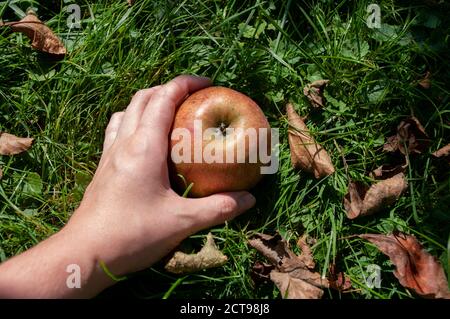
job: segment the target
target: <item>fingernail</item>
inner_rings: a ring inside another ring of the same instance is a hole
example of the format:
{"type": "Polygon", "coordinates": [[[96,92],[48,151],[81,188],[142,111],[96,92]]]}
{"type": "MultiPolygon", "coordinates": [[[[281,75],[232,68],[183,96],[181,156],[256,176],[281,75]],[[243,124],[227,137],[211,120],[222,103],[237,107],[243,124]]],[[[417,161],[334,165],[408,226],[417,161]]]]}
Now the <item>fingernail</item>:
{"type": "Polygon", "coordinates": [[[196,76],[198,79],[210,82],[211,83],[212,82],[210,78],[209,77],[201,76],[196,76]]]}
{"type": "Polygon", "coordinates": [[[256,198],[251,194],[247,192],[244,192],[240,197],[241,207],[248,209],[254,206],[256,202],[256,198]]]}

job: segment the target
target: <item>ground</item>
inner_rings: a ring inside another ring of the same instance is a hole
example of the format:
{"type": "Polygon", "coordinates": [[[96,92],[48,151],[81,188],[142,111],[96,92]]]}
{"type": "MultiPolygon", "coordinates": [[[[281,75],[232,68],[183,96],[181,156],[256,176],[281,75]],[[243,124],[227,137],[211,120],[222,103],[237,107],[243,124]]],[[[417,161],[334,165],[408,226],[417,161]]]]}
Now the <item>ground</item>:
{"type": "MultiPolygon", "coordinates": [[[[388,233],[396,229],[416,236],[426,249],[440,260],[449,274],[450,181],[448,164],[433,159],[430,153],[450,142],[450,127],[448,55],[448,5],[437,1],[376,1],[381,10],[381,29],[368,28],[367,7],[372,1],[271,1],[165,1],[139,0],[130,8],[125,1],[71,1],[63,6],[50,1],[16,1],[17,6],[23,10],[32,5],[38,9],[38,14],[64,41],[69,54],[59,62],[32,49],[27,38],[6,28],[0,28],[0,131],[36,138],[31,150],[19,156],[0,158],[4,176],[0,183],[0,257],[2,261],[29,248],[61,228],[77,206],[99,160],[104,130],[112,113],[123,109],[137,90],[165,82],[182,73],[210,76],[215,84],[234,88],[252,97],[263,109],[272,126],[280,129],[280,169],[277,174],[267,177],[252,191],[257,197],[256,207],[233,222],[211,229],[219,246],[230,259],[224,267],[186,276],[177,276],[166,273],[161,265],[156,265],[105,291],[100,297],[125,296],[144,298],[280,298],[279,292],[272,283],[254,284],[250,275],[251,266],[261,257],[246,241],[255,232],[273,233],[278,231],[294,244],[298,236],[305,233],[317,240],[313,249],[318,271],[325,275],[334,263],[350,277],[354,290],[344,294],[326,290],[324,298],[417,298],[414,294],[401,286],[393,274],[394,266],[373,245],[350,235],[364,233],[388,233]],[[350,179],[369,183],[368,173],[388,160],[381,148],[401,120],[412,115],[416,116],[424,126],[432,142],[427,151],[413,158],[407,173],[409,189],[396,203],[376,215],[354,220],[347,219],[342,202],[350,179]],[[318,180],[306,173],[293,170],[290,163],[285,106],[290,100],[300,114],[307,117],[307,124],[314,136],[329,152],[336,170],[332,176],[318,180]],[[326,103],[322,110],[314,110],[303,94],[303,86],[316,79],[330,79],[325,91],[326,103]],[[368,288],[365,281],[369,264],[381,267],[381,287],[368,288]],[[80,29],[68,28],[68,4],[79,4],[82,17],[80,29]],[[431,87],[427,89],[417,84],[429,71],[431,75],[431,87]]],[[[183,245],[188,252],[201,247],[206,231],[191,237],[183,245]]],[[[5,21],[18,20],[17,12],[0,1],[0,17],[5,21]]]]}

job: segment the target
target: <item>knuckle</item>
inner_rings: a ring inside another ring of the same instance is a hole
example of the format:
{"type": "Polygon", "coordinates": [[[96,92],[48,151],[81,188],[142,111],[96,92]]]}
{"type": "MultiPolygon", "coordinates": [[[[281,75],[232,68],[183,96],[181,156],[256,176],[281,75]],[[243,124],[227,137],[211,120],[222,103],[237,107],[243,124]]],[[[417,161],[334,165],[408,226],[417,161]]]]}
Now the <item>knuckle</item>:
{"type": "MultiPolygon", "coordinates": [[[[161,89],[156,92],[152,96],[149,106],[152,110],[151,115],[151,119],[150,123],[154,120],[153,127],[159,128],[161,121],[172,115],[171,111],[176,107],[177,101],[176,96],[170,88],[165,87],[161,89]]],[[[143,125],[150,126],[148,122],[143,125]]]]}
{"type": "Polygon", "coordinates": [[[140,135],[133,135],[128,141],[124,148],[124,153],[128,155],[131,159],[139,159],[147,154],[148,146],[147,139],[143,137],[142,139],[140,135]]]}
{"type": "Polygon", "coordinates": [[[124,112],[115,112],[117,113],[113,113],[110,119],[109,123],[107,127],[107,130],[110,130],[117,127],[121,120],[124,114],[124,112]]]}
{"type": "Polygon", "coordinates": [[[142,90],[138,90],[135,94],[134,93],[133,100],[140,99],[144,98],[146,96],[147,92],[148,91],[144,89],[140,89],[142,90]]]}
{"type": "Polygon", "coordinates": [[[140,139],[135,136],[132,136],[119,146],[113,157],[112,162],[115,171],[122,173],[129,176],[133,176],[142,172],[146,170],[146,167],[148,155],[145,139],[140,139]]]}
{"type": "Polygon", "coordinates": [[[237,211],[238,207],[238,206],[237,202],[233,199],[229,197],[222,197],[221,199],[217,201],[218,208],[217,211],[220,217],[222,217],[225,219],[227,218],[235,212],[237,211]]]}
{"type": "Polygon", "coordinates": [[[115,134],[111,132],[107,132],[107,134],[105,134],[103,145],[103,149],[105,149],[109,146],[114,142],[116,136],[115,134]]]}
{"type": "Polygon", "coordinates": [[[125,112],[121,111],[123,112],[117,112],[113,113],[111,117],[111,121],[116,121],[121,119],[125,112]]]}
{"type": "Polygon", "coordinates": [[[130,159],[130,158],[127,154],[121,153],[113,157],[112,161],[113,171],[117,173],[119,176],[134,177],[139,177],[137,176],[141,170],[141,166],[139,162],[134,159],[130,159]]]}
{"type": "Polygon", "coordinates": [[[171,83],[173,85],[173,89],[179,91],[185,91],[187,90],[184,79],[186,78],[182,76],[179,77],[174,79],[171,83]]]}
{"type": "Polygon", "coordinates": [[[167,85],[163,85],[162,87],[155,92],[154,93],[152,97],[152,99],[163,99],[167,97],[168,93],[167,85]]]}
{"type": "Polygon", "coordinates": [[[171,96],[171,97],[175,96],[179,96],[182,97],[188,93],[188,87],[186,83],[187,82],[182,79],[184,78],[177,78],[171,82],[170,90],[171,96]]]}

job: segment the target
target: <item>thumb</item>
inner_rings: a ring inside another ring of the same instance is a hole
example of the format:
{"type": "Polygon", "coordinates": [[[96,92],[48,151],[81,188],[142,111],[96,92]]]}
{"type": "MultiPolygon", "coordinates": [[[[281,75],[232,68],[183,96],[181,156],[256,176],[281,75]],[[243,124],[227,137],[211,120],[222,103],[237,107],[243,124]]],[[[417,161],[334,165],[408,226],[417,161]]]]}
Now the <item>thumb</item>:
{"type": "Polygon", "coordinates": [[[220,224],[232,219],[241,214],[255,205],[256,201],[255,197],[248,192],[242,191],[244,192],[239,192],[221,193],[198,199],[184,199],[187,201],[186,205],[189,209],[194,223],[192,226],[194,231],[198,231],[207,228],[220,224]]]}

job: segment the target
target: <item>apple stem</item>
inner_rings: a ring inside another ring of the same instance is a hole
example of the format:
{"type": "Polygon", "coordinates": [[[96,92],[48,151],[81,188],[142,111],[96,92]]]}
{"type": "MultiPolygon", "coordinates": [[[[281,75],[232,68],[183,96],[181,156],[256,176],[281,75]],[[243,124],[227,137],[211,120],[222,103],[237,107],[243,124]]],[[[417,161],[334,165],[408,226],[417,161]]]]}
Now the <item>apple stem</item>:
{"type": "Polygon", "coordinates": [[[223,136],[227,135],[226,134],[226,130],[227,126],[226,124],[222,122],[223,123],[221,123],[219,128],[223,136]]]}

